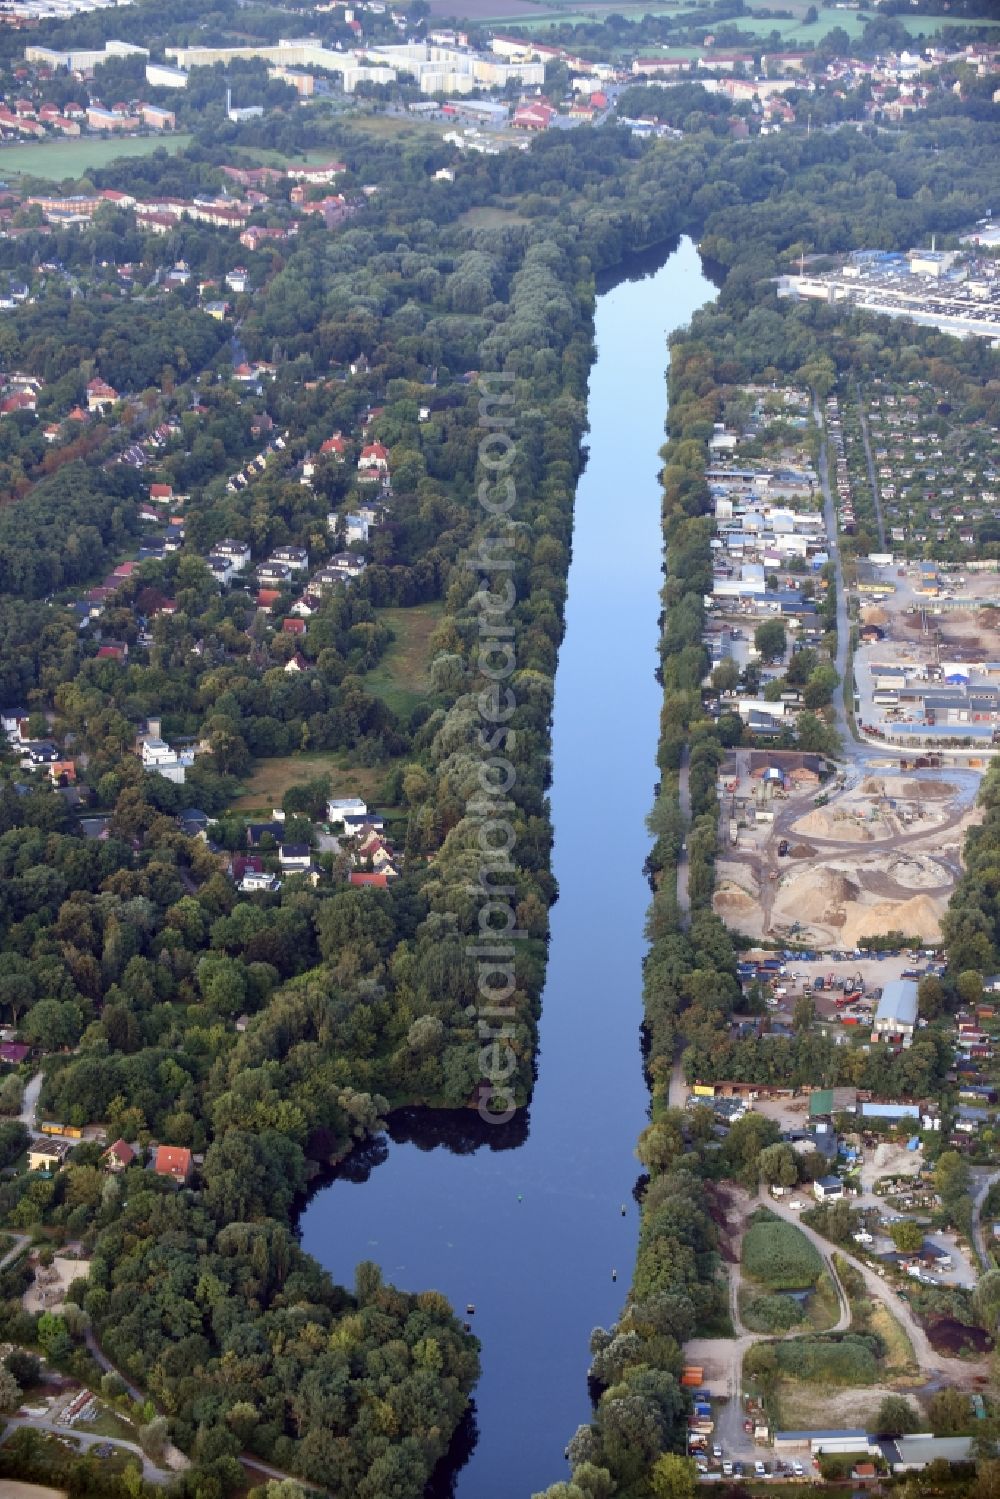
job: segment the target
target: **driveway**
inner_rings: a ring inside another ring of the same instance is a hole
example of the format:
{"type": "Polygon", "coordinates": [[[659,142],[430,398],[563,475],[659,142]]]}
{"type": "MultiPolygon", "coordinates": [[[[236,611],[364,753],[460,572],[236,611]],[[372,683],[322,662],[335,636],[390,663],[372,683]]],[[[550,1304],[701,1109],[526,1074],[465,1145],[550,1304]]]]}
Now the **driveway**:
{"type": "Polygon", "coordinates": [[[22,1108],[19,1118],[33,1136],[37,1135],[37,1112],[38,1102],[45,1074],[40,1070],[28,1081],[23,1094],[22,1108]]]}

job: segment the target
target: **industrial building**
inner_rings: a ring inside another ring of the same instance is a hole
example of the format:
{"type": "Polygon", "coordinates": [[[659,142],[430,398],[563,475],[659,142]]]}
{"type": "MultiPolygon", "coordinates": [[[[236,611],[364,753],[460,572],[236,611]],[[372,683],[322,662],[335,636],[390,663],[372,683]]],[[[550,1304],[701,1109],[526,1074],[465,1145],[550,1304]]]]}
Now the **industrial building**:
{"type": "Polygon", "coordinates": [[[887,983],[879,1000],[874,1019],[873,1037],[902,1037],[906,1045],[911,1040],[917,1024],[918,1000],[917,982],[907,979],[897,979],[887,983]]]}

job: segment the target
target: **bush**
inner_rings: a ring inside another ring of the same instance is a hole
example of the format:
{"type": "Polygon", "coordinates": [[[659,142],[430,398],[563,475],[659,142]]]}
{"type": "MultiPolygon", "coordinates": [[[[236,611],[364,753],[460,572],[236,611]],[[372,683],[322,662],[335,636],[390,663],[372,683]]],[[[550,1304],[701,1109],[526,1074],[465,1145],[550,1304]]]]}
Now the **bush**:
{"type": "Polygon", "coordinates": [[[876,1339],[848,1334],[838,1340],[804,1337],[774,1345],[779,1370],[784,1376],[812,1383],[824,1383],[840,1386],[861,1386],[876,1383],[879,1376],[876,1339]]]}
{"type": "Polygon", "coordinates": [[[743,1240],[742,1261],[744,1272],[754,1280],[772,1290],[787,1290],[813,1288],[819,1280],[823,1267],[820,1254],[795,1225],[786,1223],[767,1215],[752,1222],[743,1240]]]}
{"type": "Polygon", "coordinates": [[[790,1297],[778,1294],[757,1297],[747,1303],[742,1313],[742,1319],[746,1327],[751,1331],[767,1333],[782,1333],[790,1330],[803,1321],[803,1311],[797,1302],[790,1297]]]}

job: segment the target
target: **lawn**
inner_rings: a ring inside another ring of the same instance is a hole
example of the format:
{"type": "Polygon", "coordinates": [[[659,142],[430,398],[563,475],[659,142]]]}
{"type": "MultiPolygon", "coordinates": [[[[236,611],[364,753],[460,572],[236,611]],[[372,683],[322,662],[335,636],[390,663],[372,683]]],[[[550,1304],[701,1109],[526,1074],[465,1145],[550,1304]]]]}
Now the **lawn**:
{"type": "Polygon", "coordinates": [[[0,147],[0,177],[21,174],[52,180],[75,179],[95,168],[105,167],[118,159],[131,156],[147,156],[162,148],[171,153],[179,152],[190,143],[191,135],[181,133],[155,136],[114,139],[91,138],[71,140],[57,140],[0,147]]]}
{"type": "Polygon", "coordinates": [[[368,767],[350,767],[344,754],[306,752],[260,761],[244,782],[241,793],[230,806],[234,813],[264,812],[269,814],[272,808],[280,807],[285,793],[293,786],[305,783],[322,775],[330,776],[332,797],[358,795],[372,799],[387,774],[386,766],[368,767]]]}
{"type": "Polygon", "coordinates": [[[445,133],[455,128],[454,120],[423,120],[410,115],[403,116],[380,113],[353,113],[346,119],[351,128],[380,139],[392,139],[400,136],[439,144],[445,133]]]}
{"type": "Polygon", "coordinates": [[[139,1439],[137,1428],[120,1416],[115,1411],[104,1405],[99,1405],[95,1418],[91,1421],[76,1421],[74,1429],[91,1434],[137,1443],[139,1439]]]}
{"type": "Polygon", "coordinates": [[[438,602],[406,608],[386,608],[378,611],[378,619],[392,629],[394,638],[377,667],[363,677],[365,688],[399,715],[405,717],[427,697],[430,687],[431,639],[443,616],[443,604],[438,602]]]}
{"type": "Polygon", "coordinates": [[[784,1222],[768,1214],[755,1215],[743,1239],[742,1262],[744,1273],[760,1285],[770,1290],[799,1290],[815,1286],[823,1272],[823,1263],[818,1251],[795,1225],[784,1222]]]}

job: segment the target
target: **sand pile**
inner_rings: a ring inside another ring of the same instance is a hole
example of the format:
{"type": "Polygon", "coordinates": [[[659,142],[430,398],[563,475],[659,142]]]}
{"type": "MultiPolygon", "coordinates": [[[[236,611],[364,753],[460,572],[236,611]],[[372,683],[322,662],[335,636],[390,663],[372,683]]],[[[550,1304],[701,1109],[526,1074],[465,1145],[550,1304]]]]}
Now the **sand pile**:
{"type": "MultiPolygon", "coordinates": [[[[792,826],[794,832],[802,835],[852,843],[873,841],[876,835],[872,828],[853,818],[836,817],[823,809],[814,809],[795,822],[792,826]]],[[[879,829],[884,836],[887,830],[881,825],[879,829]]]]}
{"type": "Polygon", "coordinates": [[[950,874],[932,859],[913,855],[892,857],[887,860],[885,874],[898,885],[907,888],[919,889],[949,884],[950,874]]]}
{"type": "Polygon", "coordinates": [[[843,874],[814,870],[782,881],[779,896],[783,914],[802,923],[816,923],[841,927],[845,918],[845,908],[857,901],[860,894],[859,887],[843,874]]]}
{"type": "Polygon", "coordinates": [[[881,934],[890,930],[898,930],[929,943],[939,942],[941,936],[940,919],[946,907],[946,901],[919,894],[903,902],[885,901],[866,907],[854,905],[847,912],[842,931],[842,939],[846,944],[856,943],[860,937],[881,934]]]}
{"type": "Polygon", "coordinates": [[[713,897],[713,908],[716,914],[733,916],[755,909],[758,905],[757,899],[737,887],[728,884],[717,890],[713,897]]]}
{"type": "Polygon", "coordinates": [[[861,608],[861,619],[864,624],[869,624],[881,627],[888,623],[889,616],[885,609],[877,605],[870,605],[861,608]]]}
{"type": "Polygon", "coordinates": [[[905,798],[935,800],[952,798],[955,794],[956,787],[945,782],[933,779],[923,780],[908,779],[900,783],[899,795],[905,798]]]}

